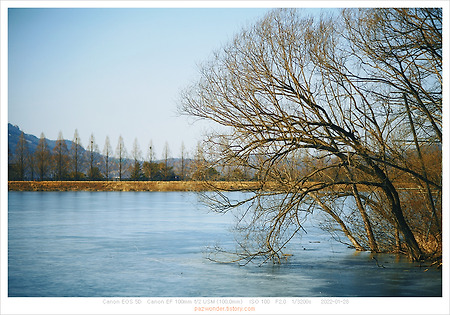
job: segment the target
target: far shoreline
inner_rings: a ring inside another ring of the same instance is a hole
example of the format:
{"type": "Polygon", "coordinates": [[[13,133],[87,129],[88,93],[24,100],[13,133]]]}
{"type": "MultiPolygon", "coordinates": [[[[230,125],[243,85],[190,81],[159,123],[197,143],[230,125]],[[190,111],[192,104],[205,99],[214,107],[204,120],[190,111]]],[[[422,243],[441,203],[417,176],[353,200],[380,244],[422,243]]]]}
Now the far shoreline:
{"type": "MultiPolygon", "coordinates": [[[[206,191],[250,191],[261,190],[282,192],[286,192],[286,187],[281,186],[275,182],[245,181],[131,181],[127,180],[121,181],[87,181],[8,181],[8,191],[89,191],[93,192],[98,191],[168,191],[191,191],[195,192],[206,191]]],[[[404,183],[397,183],[397,189],[407,191],[423,191],[423,189],[412,184],[404,183]]],[[[344,184],[339,184],[329,189],[345,191],[349,191],[349,186],[344,184]]],[[[309,187],[313,187],[319,183],[314,182],[309,182],[309,187]]],[[[367,187],[362,186],[358,188],[362,191],[367,190],[367,187]]]]}
{"type": "Polygon", "coordinates": [[[254,181],[217,181],[213,182],[199,181],[8,181],[8,191],[209,191],[217,189],[233,191],[248,190],[260,189],[261,183],[254,181]]]}

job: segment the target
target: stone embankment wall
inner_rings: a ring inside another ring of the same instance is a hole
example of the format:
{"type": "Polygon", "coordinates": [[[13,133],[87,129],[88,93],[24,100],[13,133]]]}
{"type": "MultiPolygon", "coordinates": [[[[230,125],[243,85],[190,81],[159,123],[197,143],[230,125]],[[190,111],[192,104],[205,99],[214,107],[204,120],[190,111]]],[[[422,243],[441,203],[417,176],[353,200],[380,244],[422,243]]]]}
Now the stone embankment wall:
{"type": "Polygon", "coordinates": [[[198,181],[8,181],[8,189],[11,191],[207,191],[216,188],[223,190],[249,190],[257,188],[259,184],[256,182],[217,182],[209,183],[198,181]]]}

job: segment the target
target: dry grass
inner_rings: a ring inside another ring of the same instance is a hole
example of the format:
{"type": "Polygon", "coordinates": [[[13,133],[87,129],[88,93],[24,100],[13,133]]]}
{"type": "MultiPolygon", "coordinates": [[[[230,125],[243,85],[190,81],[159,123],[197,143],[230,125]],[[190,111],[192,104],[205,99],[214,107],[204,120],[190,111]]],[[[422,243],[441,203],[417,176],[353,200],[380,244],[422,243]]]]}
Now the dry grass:
{"type": "MultiPolygon", "coordinates": [[[[262,188],[260,182],[254,181],[211,181],[207,182],[201,181],[8,181],[8,189],[11,191],[202,191],[221,190],[226,191],[253,190],[262,188]]],[[[284,188],[275,182],[265,182],[263,190],[278,190],[283,191],[284,188]]],[[[334,186],[333,190],[337,190],[348,191],[348,186],[344,185],[334,186]]],[[[400,189],[412,189],[408,185],[402,184],[400,189]]],[[[315,186],[316,182],[309,182],[307,186],[315,186]]],[[[358,189],[363,191],[367,188],[363,186],[358,189]]]]}
{"type": "Polygon", "coordinates": [[[216,188],[223,190],[249,190],[254,189],[259,186],[257,182],[219,182],[209,183],[198,181],[8,181],[8,189],[11,191],[203,191],[212,190],[216,188]]]}

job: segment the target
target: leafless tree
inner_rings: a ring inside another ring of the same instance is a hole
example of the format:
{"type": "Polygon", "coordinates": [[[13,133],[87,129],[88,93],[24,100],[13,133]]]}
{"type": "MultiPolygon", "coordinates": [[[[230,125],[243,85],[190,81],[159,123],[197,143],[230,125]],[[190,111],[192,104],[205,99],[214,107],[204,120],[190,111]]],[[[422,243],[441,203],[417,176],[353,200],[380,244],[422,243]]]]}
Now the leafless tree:
{"type": "Polygon", "coordinates": [[[131,173],[130,178],[134,180],[138,180],[142,179],[143,173],[142,175],[140,160],[141,160],[142,152],[140,149],[139,144],[137,138],[135,138],[133,145],[132,152],[131,150],[131,155],[134,160],[134,162],[132,166],[131,167],[131,173]]]}
{"type": "Polygon", "coordinates": [[[246,206],[241,222],[247,222],[244,231],[257,234],[258,246],[251,250],[247,242],[241,243],[241,253],[247,260],[260,255],[279,262],[283,256],[283,248],[302,228],[302,223],[312,211],[324,211],[341,229],[355,248],[375,251],[405,251],[413,261],[432,255],[439,255],[439,251],[429,252],[421,240],[423,231],[414,228],[415,220],[406,203],[407,195],[399,192],[410,183],[398,180],[397,175],[413,178],[426,197],[422,201],[428,205],[430,216],[422,215],[426,225],[435,226],[427,232],[440,241],[440,198],[442,187],[439,176],[428,174],[424,155],[425,147],[439,147],[442,140],[442,47],[441,11],[437,9],[344,9],[339,17],[302,17],[298,10],[273,10],[252,27],[243,31],[208,63],[201,67],[202,77],[198,83],[182,94],[182,113],[213,121],[228,131],[212,134],[206,141],[205,149],[216,155],[216,159],[207,159],[215,165],[237,165],[252,170],[261,185],[247,200],[232,202],[219,191],[213,204],[218,212],[246,206]],[[419,162],[419,168],[413,166],[413,154],[419,162]]]}
{"type": "Polygon", "coordinates": [[[83,163],[83,150],[80,137],[78,133],[78,132],[77,128],[74,133],[72,144],[70,149],[73,168],[74,173],[72,177],[76,180],[80,179],[81,174],[80,170],[83,163]]]}
{"type": "Polygon", "coordinates": [[[185,180],[186,176],[186,149],[184,143],[185,142],[182,142],[181,147],[181,159],[180,176],[180,180],[185,180]]]}
{"type": "Polygon", "coordinates": [[[98,151],[99,151],[97,143],[96,143],[94,135],[91,133],[86,153],[88,154],[89,166],[88,176],[91,180],[95,180],[100,179],[101,174],[99,168],[97,167],[98,151]]]}
{"type": "Polygon", "coordinates": [[[56,180],[66,180],[68,173],[69,153],[66,142],[63,137],[62,131],[60,131],[54,148],[53,149],[53,161],[52,165],[54,169],[54,176],[56,180]]]}
{"type": "Polygon", "coordinates": [[[171,154],[168,142],[166,141],[163,149],[163,153],[162,155],[164,162],[163,173],[162,171],[164,180],[168,180],[169,176],[169,162],[170,154],[171,154]]]}
{"type": "Polygon", "coordinates": [[[35,159],[38,172],[40,180],[44,180],[47,178],[50,165],[50,161],[51,153],[46,140],[44,133],[41,133],[40,139],[37,147],[35,153],[35,159]]]}
{"type": "MultiPolygon", "coordinates": [[[[208,156],[208,152],[206,148],[202,146],[202,142],[199,142],[196,147],[196,150],[194,155],[194,159],[192,163],[191,178],[197,181],[214,180],[218,180],[218,173],[215,167],[222,163],[216,160],[214,160],[208,156]]],[[[216,156],[214,153],[211,155],[216,156]]],[[[214,152],[214,150],[211,151],[214,152]]]]}
{"type": "Polygon", "coordinates": [[[105,163],[105,177],[108,182],[109,178],[109,174],[110,168],[109,162],[110,164],[110,157],[112,153],[112,148],[110,142],[109,136],[107,136],[105,140],[104,149],[103,147],[103,152],[105,163]]]}
{"type": "Polygon", "coordinates": [[[133,147],[131,153],[132,156],[135,161],[137,161],[141,159],[142,157],[142,150],[141,152],[140,147],[137,139],[136,137],[133,143],[133,147]]]}
{"type": "Polygon", "coordinates": [[[28,145],[25,138],[24,133],[25,132],[21,132],[19,139],[17,143],[15,152],[14,157],[14,162],[16,170],[16,175],[18,180],[24,180],[27,168],[29,159],[29,152],[28,145]]]}
{"type": "Polygon", "coordinates": [[[148,155],[148,159],[149,163],[153,163],[153,162],[155,159],[155,150],[152,140],[150,140],[149,144],[148,148],[149,146],[148,155]]]}
{"type": "Polygon", "coordinates": [[[119,136],[118,142],[116,150],[116,156],[118,160],[119,168],[119,179],[121,182],[122,178],[123,172],[123,167],[125,162],[126,154],[126,150],[122,136],[119,136]]]}
{"type": "Polygon", "coordinates": [[[148,150],[147,157],[148,161],[143,162],[143,168],[144,176],[149,180],[153,180],[153,178],[156,172],[157,172],[156,167],[154,162],[155,158],[155,152],[154,154],[155,149],[152,141],[151,139],[148,146],[148,150]]]}

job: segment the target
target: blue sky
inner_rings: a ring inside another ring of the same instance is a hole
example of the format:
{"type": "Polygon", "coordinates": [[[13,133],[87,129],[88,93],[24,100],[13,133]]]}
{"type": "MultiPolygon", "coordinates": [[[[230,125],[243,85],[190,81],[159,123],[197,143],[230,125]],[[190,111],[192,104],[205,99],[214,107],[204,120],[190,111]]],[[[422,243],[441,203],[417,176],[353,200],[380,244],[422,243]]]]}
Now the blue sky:
{"type": "Polygon", "coordinates": [[[108,135],[114,151],[120,134],[124,139],[126,148],[130,153],[136,137],[145,158],[151,140],[157,159],[161,157],[164,144],[168,143],[172,156],[179,156],[182,141],[188,151],[193,152],[198,141],[208,126],[203,123],[190,124],[192,119],[176,114],[180,91],[198,78],[198,64],[207,61],[215,50],[231,40],[236,32],[265,15],[271,9],[257,8],[205,8],[149,8],[124,9],[90,8],[81,9],[67,8],[10,8],[8,12],[8,122],[18,125],[23,131],[39,136],[43,131],[47,138],[56,139],[61,130],[65,139],[72,139],[77,128],[84,146],[88,145],[90,134],[94,135],[101,151],[108,135]]]}
{"type": "Polygon", "coordinates": [[[56,139],[60,130],[65,138],[72,139],[75,129],[80,133],[83,145],[87,144],[92,132],[101,150],[108,135],[115,150],[119,134],[123,136],[127,148],[130,152],[136,136],[144,155],[151,139],[158,156],[167,140],[174,157],[179,154],[182,140],[188,150],[193,150],[204,129],[198,125],[191,126],[186,117],[177,117],[177,102],[180,91],[198,77],[198,64],[208,59],[212,52],[231,39],[242,26],[265,14],[266,9],[170,9],[9,9],[9,94],[8,121],[37,136],[43,131],[47,138],[56,139]]]}

